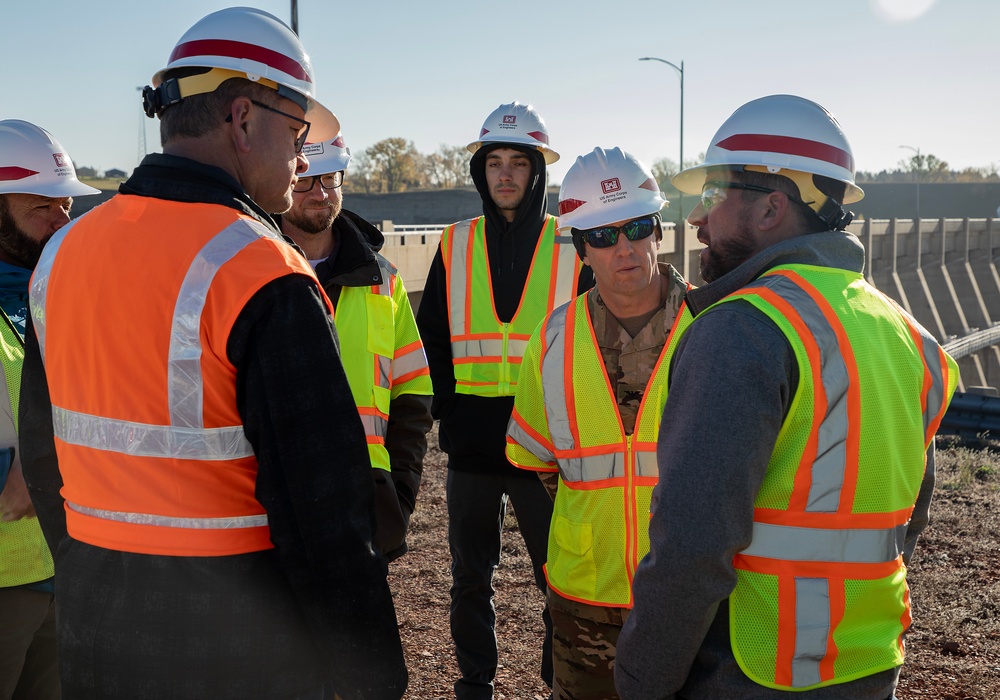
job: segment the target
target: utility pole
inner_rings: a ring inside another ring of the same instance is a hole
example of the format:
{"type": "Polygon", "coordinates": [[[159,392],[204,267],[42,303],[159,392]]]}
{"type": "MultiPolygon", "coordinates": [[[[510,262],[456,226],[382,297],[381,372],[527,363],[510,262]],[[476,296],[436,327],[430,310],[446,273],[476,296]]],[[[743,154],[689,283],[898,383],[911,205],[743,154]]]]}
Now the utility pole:
{"type": "Polygon", "coordinates": [[[298,5],[297,0],[291,0],[291,28],[294,34],[298,35],[298,5]]]}
{"type": "MultiPolygon", "coordinates": [[[[148,154],[146,136],[146,123],[147,117],[142,108],[140,108],[139,127],[137,149],[137,164],[141,163],[143,158],[148,154]]],[[[145,87],[137,86],[136,90],[141,93],[145,87]]]]}

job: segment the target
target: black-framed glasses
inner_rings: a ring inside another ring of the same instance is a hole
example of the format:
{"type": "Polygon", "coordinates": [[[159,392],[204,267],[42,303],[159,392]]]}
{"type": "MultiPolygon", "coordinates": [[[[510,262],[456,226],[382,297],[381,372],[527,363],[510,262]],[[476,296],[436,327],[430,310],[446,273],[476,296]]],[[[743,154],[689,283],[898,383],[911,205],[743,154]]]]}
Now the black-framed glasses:
{"type": "Polygon", "coordinates": [[[588,229],[579,230],[580,234],[587,243],[594,248],[608,248],[617,244],[620,232],[624,234],[629,241],[637,241],[649,237],[656,229],[660,221],[658,213],[628,221],[620,226],[605,226],[588,229]]]}
{"type": "Polygon", "coordinates": [[[325,174],[318,176],[302,176],[298,177],[293,186],[293,192],[302,193],[308,192],[312,190],[317,180],[323,189],[328,190],[339,188],[342,184],[344,176],[344,170],[325,174]]]}
{"type": "MultiPolygon", "coordinates": [[[[306,141],[311,125],[309,121],[297,117],[277,109],[266,104],[250,98],[251,103],[263,109],[280,115],[302,124],[303,130],[296,136],[295,145],[295,152],[300,153],[306,141]]],[[[225,119],[226,122],[232,122],[232,115],[228,114],[225,119]]]]}
{"type": "Polygon", "coordinates": [[[777,192],[778,190],[750,184],[733,181],[711,181],[705,183],[702,189],[701,198],[702,207],[707,211],[727,198],[726,189],[737,189],[765,193],[770,193],[777,192]]]}

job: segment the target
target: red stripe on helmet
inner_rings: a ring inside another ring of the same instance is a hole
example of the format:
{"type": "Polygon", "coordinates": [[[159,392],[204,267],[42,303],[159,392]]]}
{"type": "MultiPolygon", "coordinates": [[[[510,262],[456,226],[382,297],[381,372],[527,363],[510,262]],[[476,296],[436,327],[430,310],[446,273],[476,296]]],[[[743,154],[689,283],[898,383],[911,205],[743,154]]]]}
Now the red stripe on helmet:
{"type": "Polygon", "coordinates": [[[343,137],[339,134],[330,145],[336,146],[340,148],[345,148],[345,143],[343,137]]]}
{"type": "Polygon", "coordinates": [[[645,181],[639,185],[639,188],[646,189],[658,193],[660,190],[658,184],[654,178],[649,178],[645,181]]]}
{"type": "Polygon", "coordinates": [[[568,199],[564,200],[560,200],[558,204],[558,212],[560,216],[571,212],[583,205],[586,204],[586,201],[575,199],[568,199]]]}
{"type": "Polygon", "coordinates": [[[9,181],[20,180],[38,174],[38,171],[31,170],[18,166],[9,166],[7,167],[0,167],[0,181],[9,181]]]}
{"type": "Polygon", "coordinates": [[[480,135],[480,139],[488,133],[489,133],[489,129],[482,127],[480,135]]]}
{"type": "Polygon", "coordinates": [[[720,141],[717,146],[729,151],[764,151],[811,158],[833,164],[853,172],[854,168],[853,157],[849,152],[828,144],[796,137],[762,134],[736,134],[720,141]]]}
{"type": "Polygon", "coordinates": [[[239,59],[250,59],[280,70],[296,79],[312,83],[313,81],[299,62],[285,55],[267,48],[243,42],[218,39],[208,39],[204,40],[194,40],[177,45],[172,52],[167,65],[184,58],[206,56],[218,56],[239,59]]]}
{"type": "Polygon", "coordinates": [[[548,145],[548,137],[545,132],[537,131],[528,132],[528,136],[530,136],[536,140],[545,144],[548,145]]]}

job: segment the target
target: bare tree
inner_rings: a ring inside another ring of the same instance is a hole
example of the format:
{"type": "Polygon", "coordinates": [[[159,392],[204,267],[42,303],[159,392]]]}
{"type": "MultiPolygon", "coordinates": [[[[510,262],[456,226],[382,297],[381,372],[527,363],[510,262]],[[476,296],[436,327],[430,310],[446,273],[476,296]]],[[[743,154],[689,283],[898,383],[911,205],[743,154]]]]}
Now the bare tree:
{"type": "Polygon", "coordinates": [[[412,141],[408,141],[402,138],[396,137],[381,140],[365,150],[365,155],[370,159],[373,169],[373,179],[377,187],[377,191],[392,192],[402,191],[414,180],[416,173],[418,154],[412,141]]]}

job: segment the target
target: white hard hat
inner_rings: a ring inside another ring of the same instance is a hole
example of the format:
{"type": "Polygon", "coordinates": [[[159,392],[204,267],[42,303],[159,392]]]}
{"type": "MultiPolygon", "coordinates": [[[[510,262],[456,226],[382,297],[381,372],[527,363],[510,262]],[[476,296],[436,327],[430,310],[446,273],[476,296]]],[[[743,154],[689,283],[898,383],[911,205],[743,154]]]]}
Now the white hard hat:
{"type": "Polygon", "coordinates": [[[0,194],[14,193],[23,194],[32,194],[56,198],[100,194],[99,190],[81,183],[78,179],[70,156],[48,131],[28,122],[14,119],[0,120],[0,194]]]}
{"type": "Polygon", "coordinates": [[[683,170],[672,178],[672,182],[682,193],[701,194],[708,169],[742,165],[753,171],[784,175],[797,183],[804,202],[815,202],[815,209],[825,203],[827,197],[813,188],[810,178],[796,177],[797,173],[822,176],[846,184],[846,192],[842,203],[853,203],[863,198],[864,192],[854,182],[855,166],[852,150],[836,118],[822,106],[804,98],[790,95],[772,95],[752,101],[737,109],[715,134],[702,164],[683,170]]]}
{"type": "Polygon", "coordinates": [[[510,143],[533,147],[542,152],[546,165],[557,162],[560,156],[548,146],[549,136],[544,122],[532,106],[515,102],[508,104],[502,104],[488,116],[483,124],[478,140],[472,142],[466,147],[469,152],[474,153],[485,143],[510,143]]]}
{"type": "Polygon", "coordinates": [[[171,53],[167,66],[153,76],[152,85],[143,91],[146,113],[153,116],[183,98],[213,91],[225,80],[234,77],[245,78],[276,90],[280,95],[297,103],[304,109],[315,133],[325,135],[339,133],[339,123],[334,114],[316,100],[315,79],[310,59],[297,36],[278,18],[259,9],[235,6],[212,13],[197,22],[181,37],[171,53]],[[208,72],[164,82],[164,75],[176,68],[211,68],[208,72]]]}
{"type": "Polygon", "coordinates": [[[341,171],[346,171],[352,157],[350,149],[346,145],[341,133],[334,138],[316,142],[309,142],[304,145],[302,152],[307,158],[309,165],[307,170],[300,177],[319,175],[341,171]]]}
{"type": "Polygon", "coordinates": [[[667,203],[650,169],[632,155],[617,147],[607,150],[597,147],[593,152],[580,156],[566,174],[560,189],[558,207],[559,212],[558,225],[560,232],[570,228],[588,229],[659,212],[667,203]]]}

